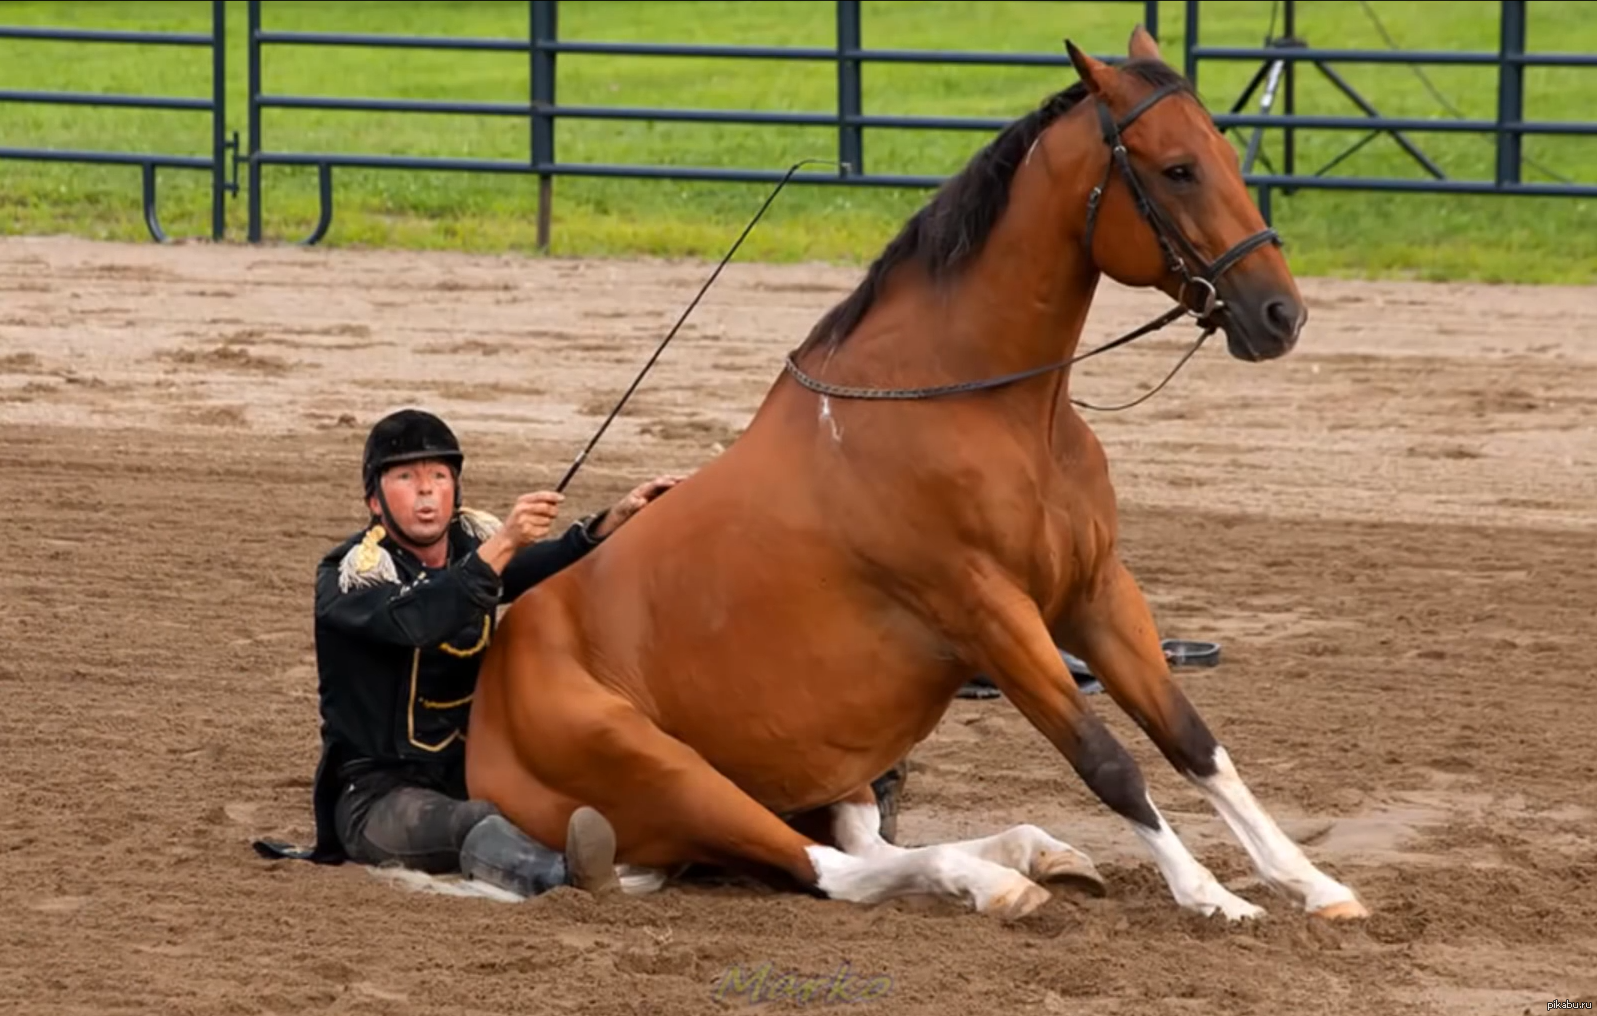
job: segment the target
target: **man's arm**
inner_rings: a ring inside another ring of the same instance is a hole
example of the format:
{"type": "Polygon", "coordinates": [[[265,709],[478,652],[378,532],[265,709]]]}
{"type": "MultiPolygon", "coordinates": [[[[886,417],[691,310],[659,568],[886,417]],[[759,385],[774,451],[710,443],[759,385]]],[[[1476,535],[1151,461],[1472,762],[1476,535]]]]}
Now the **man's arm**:
{"type": "Polygon", "coordinates": [[[417,647],[440,643],[488,611],[495,610],[499,601],[500,578],[477,553],[467,554],[446,569],[430,573],[408,588],[403,587],[389,565],[385,570],[380,555],[363,571],[357,563],[362,548],[356,545],[343,560],[324,561],[317,571],[315,616],[345,631],[392,644],[417,647]]]}
{"type": "Polygon", "coordinates": [[[510,603],[528,589],[579,560],[601,543],[603,538],[595,535],[607,512],[602,513],[573,524],[560,537],[533,542],[521,548],[511,557],[502,574],[503,586],[499,602],[510,603]]]}

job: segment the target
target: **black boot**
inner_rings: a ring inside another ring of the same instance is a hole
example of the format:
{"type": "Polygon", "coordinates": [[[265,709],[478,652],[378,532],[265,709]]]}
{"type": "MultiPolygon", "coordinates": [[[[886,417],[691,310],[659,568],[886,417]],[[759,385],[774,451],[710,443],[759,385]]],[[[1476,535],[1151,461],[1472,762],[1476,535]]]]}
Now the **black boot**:
{"type": "Polygon", "coordinates": [[[907,759],[903,759],[887,772],[873,781],[871,785],[877,799],[880,818],[880,834],[887,842],[896,844],[896,823],[903,786],[907,778],[907,759]]]}
{"type": "Polygon", "coordinates": [[[575,812],[568,826],[567,847],[564,855],[532,839],[501,815],[494,814],[474,826],[463,843],[460,855],[461,872],[466,875],[529,898],[559,886],[571,885],[597,894],[619,885],[614,866],[615,836],[608,822],[593,809],[584,807],[575,812]]]}

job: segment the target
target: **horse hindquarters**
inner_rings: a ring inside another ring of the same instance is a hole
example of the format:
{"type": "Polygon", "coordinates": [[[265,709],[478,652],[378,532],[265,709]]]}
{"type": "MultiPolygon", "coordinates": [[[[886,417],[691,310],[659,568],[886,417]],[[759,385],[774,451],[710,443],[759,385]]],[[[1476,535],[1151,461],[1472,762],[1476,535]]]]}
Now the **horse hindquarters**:
{"type": "Polygon", "coordinates": [[[482,674],[469,742],[471,793],[490,799],[515,823],[550,846],[562,843],[566,818],[581,803],[598,808],[616,830],[618,864],[670,870],[695,862],[785,876],[825,897],[866,904],[921,892],[962,899],[979,910],[1002,917],[1020,916],[1046,901],[1048,893],[1022,873],[952,848],[926,847],[885,856],[855,856],[800,833],[706,762],[694,749],[666,733],[626,699],[600,686],[573,655],[555,648],[562,630],[550,627],[552,610],[540,609],[535,646],[526,601],[518,602],[519,624],[503,627],[482,674]]]}
{"type": "Polygon", "coordinates": [[[513,822],[544,843],[559,845],[570,813],[583,803],[599,809],[615,828],[618,863],[671,870],[694,862],[741,867],[752,864],[779,871],[810,885],[815,879],[804,849],[811,843],[711,767],[691,747],[665,733],[627,699],[603,687],[561,643],[570,631],[548,591],[538,590],[519,601],[491,647],[479,681],[468,744],[468,779],[472,795],[491,799],[513,822]]]}

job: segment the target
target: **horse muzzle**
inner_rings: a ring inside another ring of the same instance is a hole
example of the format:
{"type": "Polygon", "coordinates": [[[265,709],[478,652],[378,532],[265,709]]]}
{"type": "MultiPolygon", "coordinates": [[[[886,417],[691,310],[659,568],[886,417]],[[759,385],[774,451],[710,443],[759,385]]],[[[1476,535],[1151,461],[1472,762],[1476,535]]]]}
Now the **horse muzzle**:
{"type": "Polygon", "coordinates": [[[1209,315],[1199,319],[1204,326],[1216,325],[1225,332],[1230,355],[1247,362],[1263,362],[1284,356],[1296,346],[1308,316],[1307,308],[1296,295],[1278,291],[1253,293],[1244,281],[1240,280],[1233,286],[1222,285],[1220,305],[1209,315]]]}

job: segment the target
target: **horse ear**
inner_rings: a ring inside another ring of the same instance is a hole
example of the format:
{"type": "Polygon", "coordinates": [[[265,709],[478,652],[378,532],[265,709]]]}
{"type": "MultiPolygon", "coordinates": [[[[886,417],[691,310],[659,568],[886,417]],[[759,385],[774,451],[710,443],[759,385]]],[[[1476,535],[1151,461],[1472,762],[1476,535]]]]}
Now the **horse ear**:
{"type": "Polygon", "coordinates": [[[1082,81],[1092,95],[1097,96],[1104,94],[1110,68],[1105,64],[1080,50],[1068,37],[1065,41],[1067,52],[1082,81]]]}
{"type": "Polygon", "coordinates": [[[1131,34],[1128,47],[1128,55],[1134,59],[1164,62],[1156,40],[1140,23],[1135,28],[1131,34]]]}

